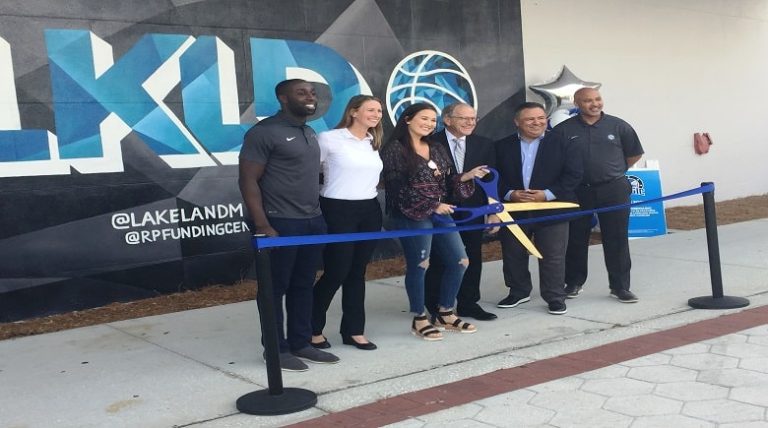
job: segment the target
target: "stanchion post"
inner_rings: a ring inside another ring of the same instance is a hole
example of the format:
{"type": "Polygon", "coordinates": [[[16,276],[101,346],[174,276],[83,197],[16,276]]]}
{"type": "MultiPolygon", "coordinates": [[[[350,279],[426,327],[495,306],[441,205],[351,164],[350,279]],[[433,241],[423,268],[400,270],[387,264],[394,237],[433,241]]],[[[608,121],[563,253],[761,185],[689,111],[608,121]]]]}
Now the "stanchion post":
{"type": "Polygon", "coordinates": [[[255,235],[255,264],[258,288],[256,298],[261,326],[263,344],[265,349],[264,354],[267,370],[268,389],[255,391],[241,396],[236,402],[237,409],[244,413],[258,415],[278,415],[292,413],[307,409],[315,405],[318,399],[314,392],[298,388],[284,388],[279,359],[279,346],[275,313],[273,287],[271,273],[269,249],[258,249],[258,239],[267,235],[255,235]]]}
{"type": "Polygon", "coordinates": [[[264,357],[267,369],[269,393],[273,395],[283,394],[283,386],[279,358],[279,344],[275,320],[274,295],[272,283],[270,261],[270,253],[269,249],[263,250],[255,249],[255,264],[258,288],[256,299],[262,333],[262,340],[264,347],[264,357]]]}
{"type": "MultiPolygon", "coordinates": [[[[712,296],[704,296],[688,299],[689,306],[698,309],[728,309],[744,307],[749,305],[749,300],[741,297],[728,296],[724,296],[718,238],[716,214],[716,207],[714,197],[714,190],[702,193],[703,198],[704,212],[708,252],[712,292],[712,296]]],[[[706,186],[713,185],[713,183],[701,183],[702,186],[706,186]]]]}

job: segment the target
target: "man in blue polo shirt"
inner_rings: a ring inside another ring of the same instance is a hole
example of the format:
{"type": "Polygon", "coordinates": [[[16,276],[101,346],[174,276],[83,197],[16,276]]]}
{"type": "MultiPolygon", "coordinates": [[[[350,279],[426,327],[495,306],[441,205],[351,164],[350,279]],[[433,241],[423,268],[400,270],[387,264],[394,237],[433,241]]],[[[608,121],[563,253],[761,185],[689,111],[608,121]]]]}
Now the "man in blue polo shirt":
{"type": "MultiPolygon", "coordinates": [[[[630,203],[631,186],[625,175],[627,169],[637,162],[644,152],[636,132],[628,123],[617,117],[603,113],[603,101],[598,89],[581,88],[574,95],[574,103],[579,109],[579,114],[557,125],[553,131],[581,146],[583,156],[584,172],[581,185],[577,187],[576,193],[581,209],[586,210],[630,203]]],[[[628,239],[629,208],[598,214],[606,268],[608,272],[610,295],[623,303],[633,303],[638,301],[637,296],[629,290],[631,262],[628,239]]],[[[571,221],[566,259],[565,290],[568,298],[577,298],[587,278],[588,250],[591,226],[591,216],[584,216],[571,221]]]]}
{"type": "MultiPolygon", "coordinates": [[[[278,113],[259,122],[246,133],[240,155],[239,174],[239,186],[250,215],[254,234],[265,234],[269,236],[287,236],[325,234],[326,228],[319,206],[320,151],[315,131],[305,122],[317,109],[317,100],[314,87],[304,80],[290,79],[279,83],[274,90],[282,108],[278,113]]],[[[340,361],[335,355],[310,347],[311,334],[312,288],[322,255],[322,247],[317,245],[277,248],[271,252],[271,271],[274,290],[274,308],[280,348],[280,367],[286,371],[304,371],[309,368],[301,360],[319,363],[335,363],[340,361]],[[283,300],[285,304],[287,331],[284,325],[283,300]]]]}

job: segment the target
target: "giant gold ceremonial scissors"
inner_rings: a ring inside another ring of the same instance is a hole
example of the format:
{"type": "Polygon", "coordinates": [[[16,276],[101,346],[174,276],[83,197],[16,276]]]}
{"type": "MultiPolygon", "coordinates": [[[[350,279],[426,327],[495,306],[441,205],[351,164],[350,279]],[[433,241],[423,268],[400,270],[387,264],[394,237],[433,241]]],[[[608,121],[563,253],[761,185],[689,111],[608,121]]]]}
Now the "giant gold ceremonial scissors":
{"type": "MultiPolygon", "coordinates": [[[[492,168],[488,168],[492,179],[486,182],[479,178],[475,178],[475,183],[482,188],[486,195],[488,201],[488,205],[476,207],[454,207],[454,213],[467,213],[458,220],[446,215],[433,214],[433,219],[439,222],[460,224],[465,223],[484,215],[496,215],[503,223],[515,221],[508,212],[573,208],[578,208],[578,204],[567,202],[521,202],[501,203],[498,193],[498,172],[492,168]]],[[[507,228],[533,256],[540,259],[543,257],[518,224],[507,224],[507,228]]]]}

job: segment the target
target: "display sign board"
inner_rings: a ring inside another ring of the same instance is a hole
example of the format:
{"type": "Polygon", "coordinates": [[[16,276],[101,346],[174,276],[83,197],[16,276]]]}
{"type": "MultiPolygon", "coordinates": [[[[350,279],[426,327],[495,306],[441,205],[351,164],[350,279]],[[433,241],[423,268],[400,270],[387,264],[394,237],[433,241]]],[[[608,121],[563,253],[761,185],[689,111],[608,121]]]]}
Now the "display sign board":
{"type": "MultiPolygon", "coordinates": [[[[667,229],[663,202],[660,201],[631,207],[629,223],[629,234],[631,238],[656,236],[667,234],[667,229]]],[[[660,177],[660,172],[658,168],[633,168],[628,170],[626,174],[632,187],[631,202],[634,203],[658,198],[662,196],[662,189],[660,177]]]]}

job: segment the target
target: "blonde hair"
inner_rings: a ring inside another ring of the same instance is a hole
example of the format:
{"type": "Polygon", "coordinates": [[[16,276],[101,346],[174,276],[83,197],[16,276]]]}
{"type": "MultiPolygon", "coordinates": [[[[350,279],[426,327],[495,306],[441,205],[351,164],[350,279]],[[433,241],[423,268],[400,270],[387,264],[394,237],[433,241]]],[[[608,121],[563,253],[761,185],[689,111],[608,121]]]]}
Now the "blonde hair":
{"type": "MultiPolygon", "coordinates": [[[[344,111],[342,118],[335,128],[338,129],[350,127],[354,121],[352,114],[353,112],[358,110],[366,101],[377,101],[383,108],[383,103],[379,98],[369,95],[356,95],[350,99],[344,111]]],[[[382,120],[380,120],[376,126],[368,129],[368,131],[373,137],[371,144],[374,150],[379,150],[382,144],[383,136],[383,129],[382,120]]]]}

